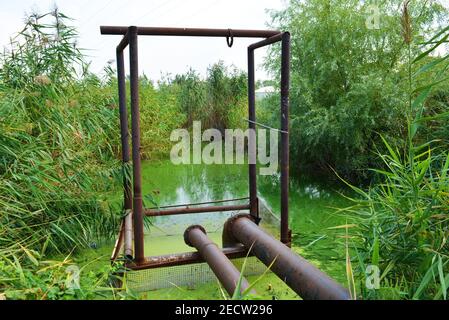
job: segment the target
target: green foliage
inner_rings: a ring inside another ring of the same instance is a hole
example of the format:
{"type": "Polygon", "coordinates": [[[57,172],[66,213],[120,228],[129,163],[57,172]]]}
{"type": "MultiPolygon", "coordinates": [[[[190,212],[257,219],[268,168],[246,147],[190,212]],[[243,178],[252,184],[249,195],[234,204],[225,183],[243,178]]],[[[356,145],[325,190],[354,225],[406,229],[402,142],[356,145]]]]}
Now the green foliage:
{"type": "Polygon", "coordinates": [[[122,294],[112,287],[112,282],[117,278],[110,275],[117,270],[117,267],[107,265],[94,271],[89,271],[84,267],[78,268],[68,256],[63,261],[42,260],[31,265],[22,266],[18,260],[9,261],[8,259],[0,260],[0,289],[3,293],[4,299],[17,300],[65,300],[82,299],[115,298],[121,298],[122,294]]]}
{"type": "MultiPolygon", "coordinates": [[[[67,293],[57,289],[59,284],[52,282],[53,271],[40,273],[41,260],[46,254],[67,253],[114,234],[117,227],[119,211],[111,209],[105,198],[107,190],[113,191],[116,179],[120,178],[116,156],[119,136],[118,127],[118,110],[114,108],[111,90],[93,75],[87,75],[81,80],[76,80],[74,69],[80,62],[79,50],[70,48],[74,36],[73,29],[65,25],[65,16],[56,10],[50,14],[57,20],[53,25],[39,25],[36,21],[50,15],[32,16],[13,44],[11,50],[2,57],[0,84],[0,259],[1,270],[0,288],[12,294],[7,288],[14,285],[26,291],[16,294],[16,298],[39,297],[39,288],[55,283],[45,298],[65,297],[67,293]],[[41,275],[33,278],[36,273],[41,275]]],[[[55,272],[60,273],[57,265],[55,272]]]]}
{"type": "MultiPolygon", "coordinates": [[[[369,2],[326,0],[297,1],[291,0],[287,9],[272,13],[272,26],[284,30],[289,30],[292,36],[291,97],[291,147],[292,169],[302,172],[327,172],[330,166],[347,178],[355,180],[368,178],[367,168],[382,165],[372,151],[376,145],[382,147],[378,132],[394,144],[401,143],[401,138],[407,130],[405,125],[406,112],[403,106],[409,94],[406,82],[407,72],[404,62],[409,50],[404,46],[400,26],[401,14],[399,8],[402,1],[378,1],[374,3],[380,10],[380,29],[367,29],[366,22],[370,15],[369,2]]],[[[410,15],[414,22],[412,31],[415,41],[422,42],[427,34],[445,18],[446,10],[436,2],[413,1],[410,15]]],[[[280,60],[280,46],[273,46],[266,63],[273,75],[278,76],[280,60]]],[[[413,50],[419,53],[420,47],[413,50]]]]}
{"type": "MultiPolygon", "coordinates": [[[[157,88],[153,84],[146,76],[140,77],[139,91],[140,95],[141,130],[141,154],[144,159],[162,159],[168,157],[172,143],[170,139],[171,132],[175,129],[191,127],[193,121],[201,121],[203,128],[217,128],[221,130],[228,128],[239,128],[247,126],[243,119],[247,117],[247,94],[246,89],[247,81],[246,74],[236,69],[229,70],[221,61],[220,62],[209,67],[206,78],[202,79],[195,71],[191,70],[184,74],[177,75],[172,78],[166,78],[159,82],[157,88]]],[[[111,84],[114,89],[117,83],[112,73],[111,84]]]]}
{"type": "Polygon", "coordinates": [[[191,126],[193,121],[201,121],[204,128],[216,128],[220,130],[227,128],[237,128],[244,127],[245,123],[242,119],[247,113],[246,109],[247,99],[246,95],[247,89],[247,79],[246,74],[234,68],[230,71],[222,62],[220,62],[211,66],[208,70],[206,79],[202,80],[196,72],[192,70],[183,75],[177,75],[170,83],[178,88],[178,99],[181,109],[187,116],[187,126],[191,126]]]}
{"type": "MultiPolygon", "coordinates": [[[[362,279],[362,294],[368,298],[447,299],[449,272],[448,247],[447,243],[449,224],[449,155],[446,150],[441,148],[438,140],[424,141],[418,130],[434,120],[445,121],[447,127],[448,115],[447,111],[429,116],[424,116],[431,89],[447,79],[445,74],[434,70],[436,59],[431,59],[416,72],[412,72],[413,66],[427,57],[433,50],[426,49],[440,46],[449,35],[447,27],[422,46],[423,53],[412,59],[412,47],[416,40],[410,35],[403,38],[410,49],[408,58],[409,70],[408,76],[409,100],[406,104],[407,130],[405,137],[405,147],[399,148],[388,142],[386,138],[381,136],[387,152],[377,152],[384,165],[384,170],[374,169],[382,182],[375,184],[366,192],[351,185],[360,198],[354,200],[356,205],[349,210],[356,214],[355,218],[358,225],[361,244],[360,256],[361,266],[368,264],[378,265],[381,270],[381,290],[366,290],[362,279]],[[424,71],[427,75],[425,84],[417,77],[424,71]]],[[[405,5],[403,13],[403,21],[414,22],[407,19],[408,11],[405,5]]],[[[446,56],[441,62],[447,68],[449,61],[446,56]]],[[[361,274],[363,279],[364,271],[362,266],[361,274]]]]}
{"type": "Polygon", "coordinates": [[[159,89],[155,89],[152,83],[145,77],[141,77],[140,82],[141,137],[142,157],[145,159],[153,159],[165,158],[169,155],[171,146],[170,137],[171,132],[175,129],[182,128],[185,122],[186,115],[182,111],[179,105],[177,88],[165,83],[160,83],[159,89]]]}

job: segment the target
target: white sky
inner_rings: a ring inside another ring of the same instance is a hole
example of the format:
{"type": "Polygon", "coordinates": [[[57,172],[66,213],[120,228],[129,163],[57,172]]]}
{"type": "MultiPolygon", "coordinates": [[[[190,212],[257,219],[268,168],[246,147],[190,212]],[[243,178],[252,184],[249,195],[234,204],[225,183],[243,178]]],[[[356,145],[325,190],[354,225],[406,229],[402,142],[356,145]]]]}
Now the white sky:
{"type": "MultiPolygon", "coordinates": [[[[134,0],[130,1],[118,0],[0,0],[0,48],[7,44],[11,35],[15,34],[23,25],[25,13],[34,9],[41,13],[50,11],[56,3],[63,13],[75,19],[74,25],[78,27],[80,47],[90,50],[85,52],[92,62],[92,71],[97,73],[102,71],[108,60],[115,59],[115,48],[122,36],[100,36],[99,26],[104,25],[184,27],[267,29],[266,24],[270,19],[266,9],[282,9],[285,5],[285,0],[134,0]]],[[[246,71],[246,47],[258,39],[235,39],[233,47],[229,49],[224,38],[168,37],[139,37],[140,70],[154,80],[160,79],[162,73],[183,73],[191,67],[203,74],[209,65],[221,59],[228,65],[232,64],[246,71]]],[[[260,49],[256,54],[257,78],[262,79],[267,77],[260,65],[266,52],[260,49]]]]}

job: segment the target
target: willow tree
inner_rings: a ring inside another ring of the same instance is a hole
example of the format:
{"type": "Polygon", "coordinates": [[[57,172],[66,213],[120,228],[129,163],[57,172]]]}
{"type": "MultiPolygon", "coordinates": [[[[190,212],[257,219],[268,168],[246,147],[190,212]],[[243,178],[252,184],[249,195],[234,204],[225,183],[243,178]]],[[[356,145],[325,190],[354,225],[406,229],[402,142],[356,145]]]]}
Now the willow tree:
{"type": "MultiPolygon", "coordinates": [[[[292,0],[285,9],[271,12],[272,16],[271,27],[290,31],[292,35],[291,102],[291,153],[293,170],[307,168],[309,172],[329,173],[332,167],[347,178],[362,179],[369,177],[365,168],[377,166],[377,158],[372,151],[381,144],[378,132],[393,143],[399,143],[406,130],[404,103],[407,99],[406,68],[408,49],[403,40],[401,25],[401,1],[395,0],[369,2],[356,0],[312,0],[304,1],[292,0]]],[[[436,1],[417,0],[411,5],[410,14],[413,24],[412,34],[416,42],[421,42],[443,23],[447,10],[436,1]]],[[[266,61],[267,68],[275,73],[280,62],[280,48],[273,46],[266,61]]],[[[421,49],[417,46],[412,48],[414,56],[421,49]]]]}

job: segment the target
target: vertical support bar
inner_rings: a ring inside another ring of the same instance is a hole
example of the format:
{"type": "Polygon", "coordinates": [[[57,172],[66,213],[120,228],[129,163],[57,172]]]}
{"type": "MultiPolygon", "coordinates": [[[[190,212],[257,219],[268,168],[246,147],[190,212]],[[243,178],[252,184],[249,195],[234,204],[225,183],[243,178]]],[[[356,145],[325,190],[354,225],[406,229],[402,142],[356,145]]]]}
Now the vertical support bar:
{"type": "Polygon", "coordinates": [[[281,185],[281,242],[285,244],[289,245],[291,241],[290,237],[289,222],[289,209],[288,205],[289,191],[289,114],[289,98],[290,64],[290,35],[288,32],[284,32],[282,36],[281,70],[281,131],[282,129],[281,138],[281,175],[280,179],[281,185]]]}
{"type": "Polygon", "coordinates": [[[129,165],[130,158],[129,139],[128,118],[127,114],[126,95],[126,86],[125,73],[124,56],[123,51],[117,50],[117,64],[118,86],[120,120],[121,134],[122,154],[124,193],[124,207],[125,211],[132,209],[132,201],[131,182],[127,173],[127,168],[129,165]]]}
{"type": "Polygon", "coordinates": [[[121,132],[122,158],[123,188],[124,186],[124,217],[122,223],[122,231],[120,239],[124,239],[124,253],[127,258],[132,258],[133,254],[132,245],[132,237],[128,234],[132,229],[129,223],[132,209],[132,200],[131,181],[129,175],[130,154],[129,141],[129,134],[126,95],[126,86],[125,71],[124,54],[122,48],[117,48],[116,54],[117,64],[118,93],[119,101],[120,124],[121,132]]]}
{"type": "Polygon", "coordinates": [[[143,222],[143,211],[142,196],[141,173],[140,144],[140,123],[139,100],[139,83],[138,60],[138,42],[137,27],[131,26],[128,31],[130,56],[130,81],[131,103],[132,129],[132,148],[133,170],[133,217],[135,261],[138,264],[144,261],[144,245],[143,222]]]}
{"type": "Polygon", "coordinates": [[[249,176],[249,187],[250,209],[250,213],[258,223],[259,220],[257,190],[256,151],[256,126],[255,121],[256,121],[255,98],[255,78],[254,55],[254,49],[248,48],[248,104],[249,124],[248,147],[249,176]]]}

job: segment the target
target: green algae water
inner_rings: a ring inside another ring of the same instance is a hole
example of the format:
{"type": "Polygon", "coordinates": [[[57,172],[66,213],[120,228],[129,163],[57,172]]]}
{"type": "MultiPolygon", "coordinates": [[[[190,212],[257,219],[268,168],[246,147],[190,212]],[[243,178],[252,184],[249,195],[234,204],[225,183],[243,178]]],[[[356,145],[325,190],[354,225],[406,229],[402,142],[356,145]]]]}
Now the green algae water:
{"type": "MultiPolygon", "coordinates": [[[[342,191],[338,187],[303,181],[291,181],[289,202],[290,224],[293,240],[293,249],[342,284],[346,284],[345,269],[345,229],[338,227],[345,224],[344,218],[338,214],[336,208],[347,206],[346,200],[338,193],[342,191]]],[[[157,163],[143,162],[142,167],[143,194],[145,207],[184,204],[247,197],[248,193],[248,165],[173,165],[169,160],[157,163]]],[[[209,238],[221,245],[222,226],[231,213],[204,213],[162,217],[154,217],[146,223],[147,227],[145,234],[145,252],[146,256],[195,251],[184,243],[183,232],[191,224],[200,224],[206,228],[209,238]]],[[[210,283],[184,287],[174,285],[168,288],[145,292],[142,296],[151,299],[218,299],[223,298],[219,285],[216,281],[210,283]]],[[[266,299],[289,299],[299,297],[273,274],[268,273],[258,282],[255,288],[260,297],[266,299]]],[[[279,176],[264,176],[258,175],[258,196],[275,214],[279,214],[280,202],[280,193],[279,176]]],[[[249,282],[255,281],[260,276],[247,276],[249,282]]],[[[279,230],[268,230],[273,234],[279,230]]],[[[113,247],[105,246],[111,251],[113,247]]],[[[100,251],[106,250],[103,246],[100,251]]]]}

